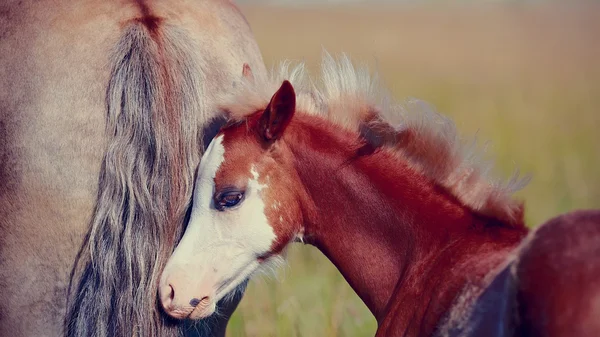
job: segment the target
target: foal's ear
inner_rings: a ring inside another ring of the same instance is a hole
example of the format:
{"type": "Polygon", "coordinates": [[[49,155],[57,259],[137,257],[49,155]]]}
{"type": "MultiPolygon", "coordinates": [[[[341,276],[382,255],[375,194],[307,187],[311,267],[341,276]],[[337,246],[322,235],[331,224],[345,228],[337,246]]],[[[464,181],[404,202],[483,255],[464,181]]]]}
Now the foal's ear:
{"type": "Polygon", "coordinates": [[[271,100],[261,117],[259,123],[259,131],[261,135],[265,140],[270,141],[278,139],[281,137],[285,129],[291,120],[295,112],[296,104],[296,95],[293,87],[289,81],[285,80],[281,86],[271,99],[271,100]]]}

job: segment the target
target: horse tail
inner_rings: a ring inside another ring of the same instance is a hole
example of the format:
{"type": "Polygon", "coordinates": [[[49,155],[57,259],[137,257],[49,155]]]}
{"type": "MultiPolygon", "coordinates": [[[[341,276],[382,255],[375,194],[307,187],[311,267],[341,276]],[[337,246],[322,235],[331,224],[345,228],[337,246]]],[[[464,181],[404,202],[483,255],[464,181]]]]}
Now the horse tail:
{"type": "Polygon", "coordinates": [[[172,336],[177,334],[179,328],[160,313],[157,303],[157,280],[182,231],[182,225],[192,193],[194,172],[202,150],[201,126],[208,120],[202,88],[204,69],[199,57],[194,57],[191,40],[175,27],[139,20],[126,27],[113,53],[111,74],[106,94],[106,149],[100,169],[96,204],[92,215],[90,227],[71,274],[65,324],[65,336],[172,336]]]}

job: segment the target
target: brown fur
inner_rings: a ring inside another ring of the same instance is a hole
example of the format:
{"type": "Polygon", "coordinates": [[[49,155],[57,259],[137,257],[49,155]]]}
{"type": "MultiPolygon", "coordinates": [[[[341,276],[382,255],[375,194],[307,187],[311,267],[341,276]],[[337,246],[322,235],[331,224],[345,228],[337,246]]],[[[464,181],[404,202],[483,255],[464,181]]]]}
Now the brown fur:
{"type": "MultiPolygon", "coordinates": [[[[429,168],[416,167],[410,156],[401,156],[382,141],[373,141],[370,129],[363,133],[342,127],[327,116],[311,114],[294,105],[293,89],[284,81],[280,88],[263,108],[242,117],[233,110],[228,110],[239,120],[226,126],[221,132],[226,155],[217,172],[219,186],[225,186],[239,179],[247,182],[248,176],[239,177],[239,169],[245,172],[254,166],[265,187],[261,191],[269,224],[277,236],[269,254],[276,255],[292,240],[298,238],[319,248],[335,265],[371,311],[379,323],[377,336],[478,336],[477,331],[493,332],[495,336],[581,336],[594,336],[600,332],[597,322],[600,267],[596,262],[600,245],[600,211],[577,212],[552,220],[527,236],[528,231],[522,220],[522,208],[517,212],[518,218],[490,214],[474,208],[441,181],[432,178],[441,175],[428,173],[429,168]],[[497,312],[476,306],[498,278],[506,288],[498,289],[507,305],[497,312]]],[[[421,165],[437,158],[442,162],[455,160],[451,146],[430,149],[431,133],[409,128],[397,134],[393,143],[414,156],[424,157],[421,165]]],[[[382,125],[378,135],[386,136],[390,126],[382,125]]],[[[377,111],[374,106],[364,111],[377,111]]]]}
{"type": "Polygon", "coordinates": [[[518,300],[520,304],[518,308],[521,326],[519,333],[524,336],[546,336],[550,337],[561,336],[573,336],[588,337],[597,336],[600,330],[600,211],[590,212],[579,211],[567,214],[552,219],[533,232],[531,239],[521,250],[515,270],[519,291],[518,300]]]}
{"type": "Polygon", "coordinates": [[[466,285],[483,288],[485,276],[500,264],[517,245],[527,230],[522,226],[517,227],[474,213],[409,165],[401,161],[392,153],[381,149],[368,155],[356,155],[365,143],[353,132],[341,129],[317,116],[296,114],[281,140],[267,146],[261,138],[260,117],[262,111],[249,116],[241,125],[233,125],[223,130],[226,157],[218,173],[220,184],[228,184],[238,178],[238,168],[255,165],[262,180],[269,187],[263,194],[264,205],[281,205],[267,209],[268,220],[278,237],[270,254],[277,254],[300,233],[305,242],[315,245],[332,261],[375,316],[380,324],[380,335],[396,335],[397,331],[426,336],[432,334],[437,323],[452,304],[456,296],[466,285]],[[428,325],[412,325],[414,320],[428,325]]]}

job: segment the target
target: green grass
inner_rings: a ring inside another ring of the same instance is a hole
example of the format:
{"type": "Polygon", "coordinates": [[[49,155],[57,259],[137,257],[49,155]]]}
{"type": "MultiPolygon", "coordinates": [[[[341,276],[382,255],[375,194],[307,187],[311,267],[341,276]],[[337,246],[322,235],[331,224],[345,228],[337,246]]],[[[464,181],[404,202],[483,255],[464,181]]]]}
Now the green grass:
{"type": "MultiPolygon", "coordinates": [[[[384,83],[398,99],[416,97],[432,103],[440,112],[453,118],[461,132],[467,139],[477,133],[480,142],[490,141],[489,155],[496,160],[499,175],[508,176],[515,168],[533,177],[531,183],[516,195],[526,202],[526,221],[533,227],[558,214],[575,209],[600,207],[600,44],[596,32],[600,31],[600,6],[589,5],[533,5],[449,7],[348,8],[295,9],[260,7],[244,7],[244,12],[253,28],[268,66],[284,59],[305,60],[311,69],[317,69],[322,46],[331,52],[348,52],[355,60],[368,63],[379,72],[384,83]]],[[[264,277],[252,280],[239,309],[230,321],[228,336],[373,336],[377,324],[367,309],[330,262],[311,246],[293,245],[288,253],[288,264],[274,278],[264,277]]]]}

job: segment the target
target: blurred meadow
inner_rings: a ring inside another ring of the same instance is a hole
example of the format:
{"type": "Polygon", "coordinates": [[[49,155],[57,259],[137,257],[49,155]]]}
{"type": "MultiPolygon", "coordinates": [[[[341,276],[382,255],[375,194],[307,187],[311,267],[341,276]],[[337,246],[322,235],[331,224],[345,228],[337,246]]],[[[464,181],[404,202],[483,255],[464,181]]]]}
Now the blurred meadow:
{"type": "MultiPolygon", "coordinates": [[[[323,48],[332,53],[347,52],[356,63],[367,63],[374,72],[378,72],[384,85],[400,100],[412,97],[422,99],[434,105],[438,111],[452,118],[463,136],[468,139],[476,134],[480,143],[490,142],[487,153],[496,160],[498,173],[506,177],[516,169],[532,176],[531,183],[516,196],[525,201],[527,223],[531,228],[558,214],[576,209],[600,207],[600,2],[544,2],[524,3],[511,1],[476,4],[437,2],[422,4],[352,6],[330,5],[275,6],[247,1],[240,5],[252,27],[268,68],[285,59],[304,61],[313,72],[317,70],[323,48]]],[[[251,281],[245,296],[229,325],[228,336],[374,336],[376,321],[331,263],[313,247],[294,244],[289,251],[286,266],[279,270],[276,277],[257,277],[251,281]]]]}

